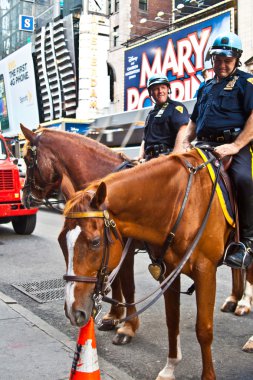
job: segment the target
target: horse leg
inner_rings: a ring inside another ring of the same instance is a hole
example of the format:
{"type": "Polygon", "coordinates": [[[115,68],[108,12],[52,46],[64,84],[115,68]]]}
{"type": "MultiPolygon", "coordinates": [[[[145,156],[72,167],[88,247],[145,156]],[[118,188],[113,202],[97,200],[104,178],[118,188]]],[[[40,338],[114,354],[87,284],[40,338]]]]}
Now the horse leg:
{"type": "Polygon", "coordinates": [[[221,311],[226,312],[234,312],[236,308],[238,302],[241,298],[243,294],[244,286],[243,275],[243,271],[239,269],[231,269],[232,271],[232,292],[230,296],[226,298],[226,299],[224,303],[221,308],[221,311]]]}
{"type": "MultiPolygon", "coordinates": [[[[129,248],[129,250],[124,261],[124,264],[119,273],[120,275],[122,292],[126,303],[130,304],[134,303],[135,299],[134,267],[135,242],[132,242],[129,248]]],[[[124,322],[117,330],[117,332],[113,339],[113,344],[118,345],[123,345],[129,343],[134,336],[139,326],[139,320],[138,316],[124,322]]],[[[126,317],[131,315],[137,311],[135,305],[126,307],[126,317]]]]}
{"type": "Polygon", "coordinates": [[[174,372],[176,367],[182,358],[180,342],[179,326],[180,312],[180,276],[178,276],[173,283],[169,289],[164,293],[166,320],[168,330],[169,352],[166,364],[164,368],[160,371],[156,380],[174,380],[175,378],[174,372]]]}
{"type": "Polygon", "coordinates": [[[216,378],[213,365],[212,357],[211,346],[213,339],[213,320],[214,308],[216,289],[216,268],[211,264],[207,266],[201,268],[201,263],[197,268],[194,274],[194,279],[196,291],[197,310],[196,331],[197,338],[201,348],[202,360],[203,367],[202,372],[201,380],[215,380],[216,378]]]}
{"type": "Polygon", "coordinates": [[[246,314],[249,314],[251,310],[251,305],[253,302],[253,266],[251,266],[247,269],[246,274],[246,278],[244,291],[243,295],[241,299],[238,303],[237,307],[235,311],[235,315],[240,316],[242,316],[246,314]]]}

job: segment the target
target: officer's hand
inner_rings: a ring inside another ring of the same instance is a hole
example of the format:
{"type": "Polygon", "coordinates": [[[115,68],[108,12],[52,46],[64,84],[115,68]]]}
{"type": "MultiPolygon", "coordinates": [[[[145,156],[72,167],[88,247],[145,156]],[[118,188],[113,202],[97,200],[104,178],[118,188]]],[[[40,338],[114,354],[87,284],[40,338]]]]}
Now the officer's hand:
{"type": "Polygon", "coordinates": [[[239,151],[238,145],[237,147],[236,144],[232,143],[230,144],[226,144],[218,146],[219,147],[214,148],[215,153],[218,157],[220,159],[224,158],[225,156],[234,155],[238,153],[239,151]]]}
{"type": "Polygon", "coordinates": [[[186,152],[190,151],[193,147],[191,143],[187,141],[184,141],[182,145],[183,146],[183,150],[186,152]]]}
{"type": "Polygon", "coordinates": [[[145,162],[146,162],[145,158],[141,158],[143,157],[136,159],[137,164],[141,164],[145,162]]]}

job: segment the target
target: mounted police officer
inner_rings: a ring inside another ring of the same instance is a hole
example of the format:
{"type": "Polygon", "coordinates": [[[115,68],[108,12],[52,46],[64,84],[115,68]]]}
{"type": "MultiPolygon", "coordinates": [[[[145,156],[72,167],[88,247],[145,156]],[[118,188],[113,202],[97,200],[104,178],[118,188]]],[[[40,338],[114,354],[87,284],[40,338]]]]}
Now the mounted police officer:
{"type": "Polygon", "coordinates": [[[144,159],[148,160],[157,157],[161,154],[169,154],[173,149],[175,145],[175,142],[180,145],[180,142],[183,135],[183,129],[187,126],[189,119],[189,115],[185,106],[179,102],[173,101],[169,98],[170,90],[170,84],[167,76],[160,74],[154,74],[147,80],[147,88],[151,99],[155,106],[149,113],[146,120],[144,132],[144,137],[140,149],[139,160],[144,159]]]}
{"type": "Polygon", "coordinates": [[[240,244],[232,243],[227,250],[224,261],[228,265],[235,268],[247,268],[253,261],[253,136],[253,76],[238,69],[242,52],[242,46],[239,37],[233,33],[225,33],[216,37],[209,51],[211,56],[215,77],[208,81],[198,94],[197,101],[189,122],[183,143],[183,147],[186,151],[191,147],[191,143],[196,137],[198,142],[215,146],[216,155],[221,159],[232,154],[233,158],[229,171],[236,193],[238,206],[239,218],[240,244]]]}

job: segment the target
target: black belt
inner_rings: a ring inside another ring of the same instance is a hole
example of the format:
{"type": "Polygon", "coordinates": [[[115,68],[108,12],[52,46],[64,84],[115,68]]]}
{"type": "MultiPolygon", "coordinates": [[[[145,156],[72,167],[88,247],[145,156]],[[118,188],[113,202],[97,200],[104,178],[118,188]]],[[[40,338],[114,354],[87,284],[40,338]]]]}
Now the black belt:
{"type": "Polygon", "coordinates": [[[197,141],[211,142],[220,143],[232,143],[241,132],[241,129],[239,128],[235,128],[233,129],[225,130],[221,132],[218,133],[220,134],[214,134],[197,136],[197,141]]]}
{"type": "Polygon", "coordinates": [[[158,157],[161,154],[168,154],[172,152],[172,149],[167,146],[168,145],[162,144],[154,144],[156,145],[149,146],[149,147],[145,149],[145,159],[149,160],[149,159],[158,157]]]}

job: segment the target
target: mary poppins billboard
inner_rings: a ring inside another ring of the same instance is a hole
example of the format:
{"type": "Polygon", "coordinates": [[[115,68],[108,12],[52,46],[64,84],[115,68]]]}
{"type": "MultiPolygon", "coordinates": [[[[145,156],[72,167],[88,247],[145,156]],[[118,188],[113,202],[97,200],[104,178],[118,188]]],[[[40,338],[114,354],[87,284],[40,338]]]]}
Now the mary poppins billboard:
{"type": "Polygon", "coordinates": [[[202,21],[166,34],[125,50],[125,65],[124,69],[125,81],[125,99],[124,110],[131,110],[138,109],[152,105],[146,88],[146,83],[149,76],[155,73],[162,73],[168,76],[171,86],[171,98],[175,100],[182,101],[193,99],[196,92],[202,80],[201,72],[204,68],[209,69],[209,74],[212,75],[211,63],[208,51],[217,34],[230,31],[233,18],[233,8],[224,12],[218,14],[214,17],[207,18],[202,21]]]}

